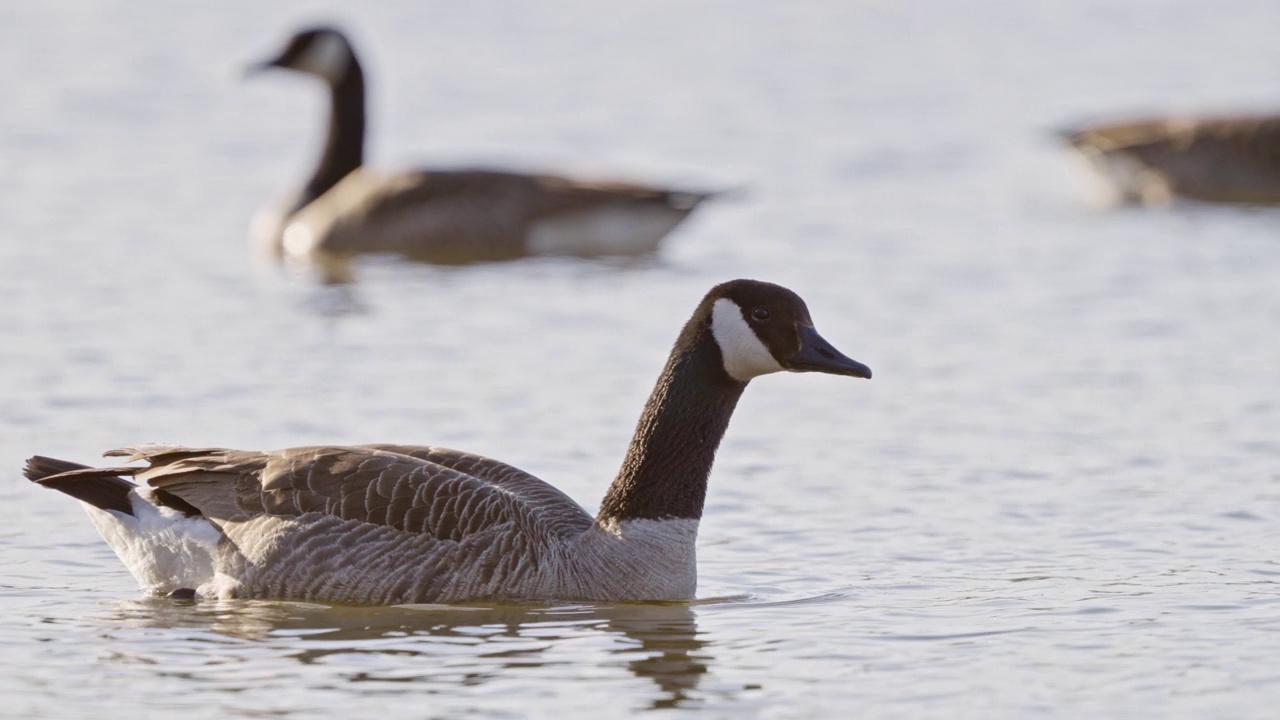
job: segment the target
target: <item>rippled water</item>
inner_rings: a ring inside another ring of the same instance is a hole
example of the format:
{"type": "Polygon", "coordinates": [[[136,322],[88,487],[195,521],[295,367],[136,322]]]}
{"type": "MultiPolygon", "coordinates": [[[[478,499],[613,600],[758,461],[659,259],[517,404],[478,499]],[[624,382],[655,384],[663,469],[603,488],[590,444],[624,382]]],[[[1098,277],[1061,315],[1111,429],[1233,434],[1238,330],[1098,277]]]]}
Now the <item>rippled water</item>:
{"type": "Polygon", "coordinates": [[[1243,2],[873,3],[675,3],[368,4],[367,8],[294,4],[31,3],[0,8],[0,273],[0,457],[6,467],[0,540],[0,692],[12,717],[608,717],[674,707],[712,717],[1269,717],[1280,692],[1280,212],[1191,206],[1161,212],[1097,209],[1048,131],[1080,119],[1154,110],[1280,108],[1280,4],[1243,2]],[[21,460],[34,452],[88,461],[105,449],[147,440],[267,449],[305,443],[422,442],[473,450],[523,466],[595,508],[678,327],[711,284],[740,275],[780,281],[804,295],[824,336],[875,370],[875,380],[779,375],[756,381],[741,402],[713,475],[700,542],[701,600],[690,605],[350,609],[263,602],[179,602],[145,599],[72,502],[20,479],[21,460]],[[551,260],[449,270],[374,262],[361,269],[357,314],[325,315],[315,289],[254,273],[242,237],[255,207],[304,174],[320,136],[318,88],[280,76],[241,84],[236,67],[270,50],[297,21],[341,18],[363,48],[373,89],[372,158],[379,164],[497,162],[746,189],[739,197],[707,206],[653,261],[620,264],[551,260]]]}

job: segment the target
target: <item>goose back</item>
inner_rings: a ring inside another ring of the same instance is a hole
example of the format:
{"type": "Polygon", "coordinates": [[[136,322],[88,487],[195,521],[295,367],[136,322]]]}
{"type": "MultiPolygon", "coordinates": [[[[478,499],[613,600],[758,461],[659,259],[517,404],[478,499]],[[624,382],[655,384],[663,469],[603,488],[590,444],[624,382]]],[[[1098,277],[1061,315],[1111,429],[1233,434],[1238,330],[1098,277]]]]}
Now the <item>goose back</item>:
{"type": "Polygon", "coordinates": [[[250,452],[216,449],[160,448],[127,449],[110,453],[148,462],[136,478],[191,505],[221,530],[226,539],[219,553],[220,575],[236,579],[235,586],[218,591],[232,596],[322,598],[366,604],[536,594],[554,595],[556,589],[528,581],[540,575],[538,560],[558,556],[545,546],[564,543],[592,528],[593,520],[580,506],[548,484],[504,463],[442,448],[382,445],[374,446],[296,448],[277,452],[250,452]],[[513,579],[522,579],[520,588],[503,586],[513,579]]]}
{"type": "Polygon", "coordinates": [[[1158,119],[1091,126],[1065,133],[1065,139],[1112,185],[1119,199],[1129,202],[1165,203],[1177,196],[1208,202],[1271,204],[1280,202],[1280,116],[1256,115],[1194,119],[1158,119]]]}
{"type": "Polygon", "coordinates": [[[531,255],[641,255],[655,252],[661,238],[688,216],[707,195],[617,183],[581,181],[550,175],[529,175],[489,170],[422,171],[385,175],[362,169],[350,174],[322,196],[298,209],[281,230],[285,251],[296,256],[324,255],[334,259],[349,258],[365,253],[395,253],[416,261],[449,264],[506,260],[531,255]]]}

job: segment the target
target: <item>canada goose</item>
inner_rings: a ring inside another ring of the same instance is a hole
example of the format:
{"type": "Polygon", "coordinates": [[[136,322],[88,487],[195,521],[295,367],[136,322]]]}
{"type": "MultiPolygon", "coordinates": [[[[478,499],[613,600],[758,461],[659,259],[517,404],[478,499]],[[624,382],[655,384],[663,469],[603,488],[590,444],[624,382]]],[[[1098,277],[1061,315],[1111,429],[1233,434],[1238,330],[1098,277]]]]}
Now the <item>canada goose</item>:
{"type": "Polygon", "coordinates": [[[815,372],[871,378],[870,368],[839,353],[816,332],[803,299],[784,287],[758,281],[735,280],[711,288],[682,330],[642,414],[625,458],[595,518],[551,485],[499,461],[443,448],[382,444],[344,447],[307,447],[268,452],[152,445],[111,451],[105,455],[147,461],[148,465],[98,468],[37,456],[28,460],[24,474],[29,479],[82,500],[96,528],[146,590],[180,596],[277,598],[353,604],[443,603],[472,599],[671,600],[692,598],[696,588],[695,539],[714,455],[742,391],[753,377],[778,371],[815,372]]]}
{"type": "Polygon", "coordinates": [[[1270,204],[1280,202],[1280,115],[1260,115],[1193,119],[1156,119],[1089,126],[1061,133],[1065,138],[1113,188],[1117,201],[1166,204],[1177,196],[1207,202],[1270,204]]]}
{"type": "Polygon", "coordinates": [[[295,34],[278,56],[250,67],[250,73],[275,67],[318,77],[330,88],[331,104],[328,133],[318,166],[303,188],[284,202],[264,209],[254,221],[251,236],[260,250],[276,258],[316,268],[330,282],[350,281],[351,258],[364,253],[394,253],[418,261],[452,264],[511,259],[529,255],[632,256],[654,253],[661,239],[711,194],[626,183],[577,180],[556,176],[480,169],[432,170],[386,174],[364,168],[365,86],[363,71],[349,40],[334,28],[313,28],[295,34]]]}

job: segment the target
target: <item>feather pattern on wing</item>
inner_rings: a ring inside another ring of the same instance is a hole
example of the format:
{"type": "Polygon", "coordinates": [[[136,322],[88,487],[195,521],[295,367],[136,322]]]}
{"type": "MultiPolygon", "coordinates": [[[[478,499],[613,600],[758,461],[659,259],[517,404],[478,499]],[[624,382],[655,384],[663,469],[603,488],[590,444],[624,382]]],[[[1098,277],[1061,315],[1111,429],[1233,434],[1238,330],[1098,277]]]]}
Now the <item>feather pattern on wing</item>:
{"type": "Polygon", "coordinates": [[[569,566],[600,566],[592,548],[613,537],[576,503],[548,484],[509,465],[467,453],[440,448],[382,444],[346,447],[308,447],[272,452],[162,446],[120,449],[107,454],[149,463],[109,470],[128,475],[197,509],[225,534],[216,571],[220,577],[201,593],[249,597],[285,597],[359,603],[437,602],[476,597],[561,597],[588,592],[595,581],[569,566]]]}

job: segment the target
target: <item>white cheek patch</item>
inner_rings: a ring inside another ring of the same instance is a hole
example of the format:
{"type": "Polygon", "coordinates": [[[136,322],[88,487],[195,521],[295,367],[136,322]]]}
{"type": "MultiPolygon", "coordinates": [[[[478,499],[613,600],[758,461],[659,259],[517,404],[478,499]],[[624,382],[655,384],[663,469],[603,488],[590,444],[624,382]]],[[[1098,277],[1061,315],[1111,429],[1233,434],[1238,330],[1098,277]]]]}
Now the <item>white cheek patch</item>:
{"type": "Polygon", "coordinates": [[[730,377],[741,382],[746,382],[757,376],[785,370],[746,322],[739,305],[728,299],[722,298],[715,302],[712,313],[712,333],[721,351],[726,371],[730,377]]]}
{"type": "Polygon", "coordinates": [[[328,33],[317,36],[295,63],[295,68],[300,71],[316,75],[336,84],[346,73],[350,64],[351,54],[350,48],[341,37],[328,33]]]}

